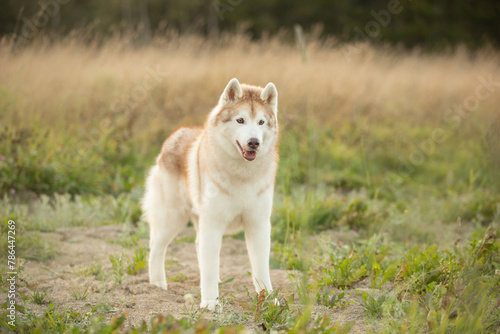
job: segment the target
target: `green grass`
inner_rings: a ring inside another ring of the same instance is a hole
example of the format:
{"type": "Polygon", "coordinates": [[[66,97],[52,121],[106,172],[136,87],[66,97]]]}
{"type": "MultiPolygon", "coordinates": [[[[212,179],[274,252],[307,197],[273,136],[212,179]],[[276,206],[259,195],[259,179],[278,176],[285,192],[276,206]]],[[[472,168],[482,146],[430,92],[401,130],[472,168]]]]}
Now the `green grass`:
{"type": "Polygon", "coordinates": [[[97,262],[90,265],[83,267],[77,268],[74,272],[76,276],[83,277],[90,277],[94,276],[97,279],[102,281],[105,277],[104,272],[102,267],[102,263],[97,262]]]}
{"type": "Polygon", "coordinates": [[[187,278],[188,277],[184,275],[186,274],[181,273],[180,274],[173,276],[169,278],[167,278],[168,281],[175,282],[182,282],[186,280],[187,278]]]}
{"type": "Polygon", "coordinates": [[[74,300],[81,301],[85,301],[91,295],[91,291],[89,291],[89,286],[84,287],[86,288],[80,287],[76,287],[68,290],[71,296],[74,300]]]}
{"type": "Polygon", "coordinates": [[[8,221],[13,219],[16,223],[15,236],[15,245],[16,257],[21,259],[42,262],[52,259],[55,255],[57,251],[56,244],[44,236],[38,231],[33,231],[29,230],[21,219],[17,219],[15,214],[5,215],[2,217],[8,217],[0,227],[0,247],[6,250],[8,249],[8,240],[7,235],[9,230],[8,227],[8,221]]]}
{"type": "Polygon", "coordinates": [[[382,315],[383,310],[383,306],[387,301],[388,297],[384,295],[380,296],[381,297],[376,298],[371,295],[367,294],[366,292],[362,292],[361,295],[362,299],[360,302],[364,310],[364,312],[368,314],[373,317],[381,317],[382,315]]]}
{"type": "MultiPolygon", "coordinates": [[[[272,267],[298,270],[309,279],[306,283],[296,276],[292,281],[296,289],[298,308],[291,308],[286,298],[282,298],[278,307],[274,302],[278,295],[266,295],[261,307],[256,299],[251,300],[251,315],[228,315],[209,324],[203,322],[201,313],[185,312],[196,315],[178,320],[160,317],[152,318],[153,328],[166,328],[180,332],[199,326],[210,330],[220,325],[230,328],[252,320],[262,328],[299,332],[303,330],[321,332],[336,328],[346,330],[353,324],[336,324],[331,322],[328,315],[313,316],[310,309],[321,305],[338,313],[357,303],[363,309],[367,329],[372,332],[417,331],[462,333],[480,330],[494,334],[499,325],[500,271],[498,222],[500,217],[500,200],[495,183],[488,181],[487,170],[471,170],[469,162],[477,158],[475,153],[459,146],[457,150],[463,155],[450,166],[446,150],[410,176],[406,175],[394,182],[389,182],[395,170],[393,161],[373,147],[365,149],[366,156],[351,151],[362,151],[353,137],[345,144],[318,128],[322,147],[298,147],[290,135],[299,130],[283,129],[291,134],[283,136],[281,144],[282,156],[278,177],[273,217],[273,242],[272,267]],[[332,230],[344,233],[355,233],[341,242],[331,240],[332,230]],[[356,293],[359,284],[366,285],[378,293],[356,293]],[[465,234],[451,234],[459,225],[467,228],[465,234]],[[311,156],[312,162],[301,162],[302,155],[311,156]]],[[[136,247],[135,253],[130,259],[122,254],[110,255],[111,277],[119,285],[127,275],[133,275],[145,269],[147,255],[144,248],[139,248],[139,240],[148,234],[139,221],[139,187],[112,195],[97,195],[91,190],[87,194],[45,195],[29,202],[4,196],[2,211],[22,224],[18,245],[23,258],[44,261],[53,257],[58,245],[40,237],[40,232],[49,232],[61,227],[84,226],[124,223],[131,228],[110,242],[126,247],[136,247]]],[[[105,325],[88,322],[83,325],[71,311],[49,308],[43,318],[24,317],[24,328],[42,328],[105,331],[120,325],[120,317],[105,325]]],[[[384,145],[385,127],[372,128],[373,144],[384,145]]],[[[79,276],[103,276],[98,266],[76,270],[79,276]]],[[[73,291],[73,299],[86,300],[89,291],[73,291]]],[[[145,164],[136,164],[134,168],[142,171],[135,182],[140,183],[146,169],[145,164]]],[[[44,304],[44,297],[37,292],[32,302],[44,304]]],[[[176,276],[169,280],[182,281],[183,276],[176,276]]],[[[2,236],[7,232],[3,225],[2,236]]]]}
{"type": "MultiPolygon", "coordinates": [[[[281,144],[282,153],[273,217],[273,242],[272,267],[299,270],[310,279],[306,283],[295,277],[292,281],[297,290],[300,313],[284,298],[277,307],[274,303],[275,295],[266,295],[260,311],[257,298],[252,301],[251,316],[232,314],[206,325],[200,312],[183,320],[158,317],[152,319],[153,328],[166,328],[180,332],[204,325],[208,331],[222,324],[227,329],[253,319],[261,328],[298,332],[304,330],[321,332],[332,328],[347,329],[353,324],[335,324],[325,318],[308,313],[311,307],[320,306],[339,312],[358,302],[364,312],[367,329],[374,332],[417,331],[461,333],[480,330],[494,334],[500,323],[499,295],[500,271],[498,222],[500,217],[500,197],[493,182],[486,181],[488,173],[462,167],[463,161],[476,159],[474,152],[463,149],[461,159],[448,168],[453,174],[444,174],[442,166],[448,165],[447,155],[435,155],[432,161],[409,177],[405,175],[396,183],[390,183],[394,162],[373,148],[367,149],[365,158],[351,151],[361,150],[353,142],[343,143],[318,129],[323,142],[321,150],[311,155],[308,147],[297,147],[293,140],[284,135],[281,144]],[[343,243],[327,240],[331,230],[355,234],[343,243]],[[475,233],[456,235],[443,233],[460,225],[475,233]],[[356,293],[358,284],[366,284],[378,294],[356,293]],[[301,162],[300,155],[312,156],[313,162],[301,162]],[[363,165],[362,159],[367,159],[370,165],[363,165]],[[347,157],[338,152],[351,152],[347,157]]],[[[18,246],[23,258],[44,261],[54,257],[57,245],[40,237],[40,232],[51,232],[59,227],[90,226],[125,222],[131,228],[110,242],[126,247],[136,247],[135,254],[130,259],[120,253],[110,256],[112,278],[118,285],[127,276],[144,270],[147,256],[145,249],[139,247],[139,239],[148,235],[139,222],[139,187],[116,195],[76,194],[42,196],[28,204],[6,195],[2,200],[4,213],[22,223],[18,246]]],[[[43,318],[24,318],[26,328],[49,328],[105,331],[120,325],[120,317],[106,325],[89,322],[82,325],[75,313],[49,308],[43,318]]],[[[98,266],[77,271],[80,276],[103,276],[98,266]]],[[[73,290],[73,299],[86,300],[89,292],[73,290]]],[[[36,291],[32,300],[36,304],[45,304],[45,297],[36,291]]],[[[141,164],[134,167],[142,172],[135,182],[139,183],[147,167],[141,164]]],[[[372,130],[375,138],[386,131],[383,126],[372,130]]],[[[182,281],[183,277],[179,276],[169,280],[182,281]]],[[[385,144],[380,137],[376,145],[385,144]]],[[[3,225],[2,236],[7,232],[3,225]]]]}
{"type": "Polygon", "coordinates": [[[35,290],[33,291],[32,300],[35,304],[42,305],[50,303],[50,301],[46,292],[37,290],[35,290]]]}

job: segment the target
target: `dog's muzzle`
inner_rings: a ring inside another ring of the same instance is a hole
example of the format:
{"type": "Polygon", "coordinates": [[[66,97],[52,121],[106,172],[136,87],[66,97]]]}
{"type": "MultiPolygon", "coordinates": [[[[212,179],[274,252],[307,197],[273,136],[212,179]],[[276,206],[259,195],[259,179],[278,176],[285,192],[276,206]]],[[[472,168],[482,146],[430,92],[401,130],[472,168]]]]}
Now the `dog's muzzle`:
{"type": "Polygon", "coordinates": [[[237,144],[240,150],[242,155],[247,161],[251,161],[255,160],[257,154],[257,150],[260,145],[260,141],[256,138],[252,138],[248,140],[247,145],[248,149],[244,149],[239,142],[240,141],[236,141],[237,144]]]}

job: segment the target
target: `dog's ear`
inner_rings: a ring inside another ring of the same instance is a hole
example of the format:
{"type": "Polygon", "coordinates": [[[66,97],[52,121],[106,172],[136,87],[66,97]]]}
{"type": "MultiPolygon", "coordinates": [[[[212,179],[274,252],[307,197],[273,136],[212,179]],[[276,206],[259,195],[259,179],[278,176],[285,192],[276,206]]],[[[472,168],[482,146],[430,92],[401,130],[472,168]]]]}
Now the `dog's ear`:
{"type": "Polygon", "coordinates": [[[266,86],[262,92],[260,96],[260,97],[265,103],[269,104],[275,113],[276,114],[277,113],[277,109],[278,95],[277,90],[274,84],[270,82],[266,86]]]}
{"type": "Polygon", "coordinates": [[[228,104],[233,102],[242,97],[243,93],[239,82],[236,78],[233,78],[228,84],[220,98],[220,104],[228,104]]]}

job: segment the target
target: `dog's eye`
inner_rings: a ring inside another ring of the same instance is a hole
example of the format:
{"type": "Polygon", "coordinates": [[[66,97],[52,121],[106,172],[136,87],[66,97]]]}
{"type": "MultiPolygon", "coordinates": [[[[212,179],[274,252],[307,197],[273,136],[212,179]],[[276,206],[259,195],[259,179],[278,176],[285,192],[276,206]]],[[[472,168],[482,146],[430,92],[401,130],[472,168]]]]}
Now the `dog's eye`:
{"type": "Polygon", "coordinates": [[[264,120],[260,120],[258,124],[261,125],[263,125],[265,123],[264,120]]]}
{"type": "Polygon", "coordinates": [[[239,118],[236,120],[239,124],[243,124],[244,123],[244,119],[243,118],[239,118]]]}

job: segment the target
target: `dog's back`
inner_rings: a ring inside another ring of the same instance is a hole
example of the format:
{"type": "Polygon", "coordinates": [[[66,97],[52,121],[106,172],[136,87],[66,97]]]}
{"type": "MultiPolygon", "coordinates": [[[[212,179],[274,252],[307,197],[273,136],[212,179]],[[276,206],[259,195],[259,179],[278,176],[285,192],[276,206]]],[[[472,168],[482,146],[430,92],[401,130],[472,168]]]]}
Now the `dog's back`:
{"type": "Polygon", "coordinates": [[[158,160],[158,165],[162,168],[170,172],[178,174],[185,174],[187,167],[187,153],[191,145],[200,134],[202,131],[202,127],[181,127],[174,132],[164,141],[158,160]]]}

